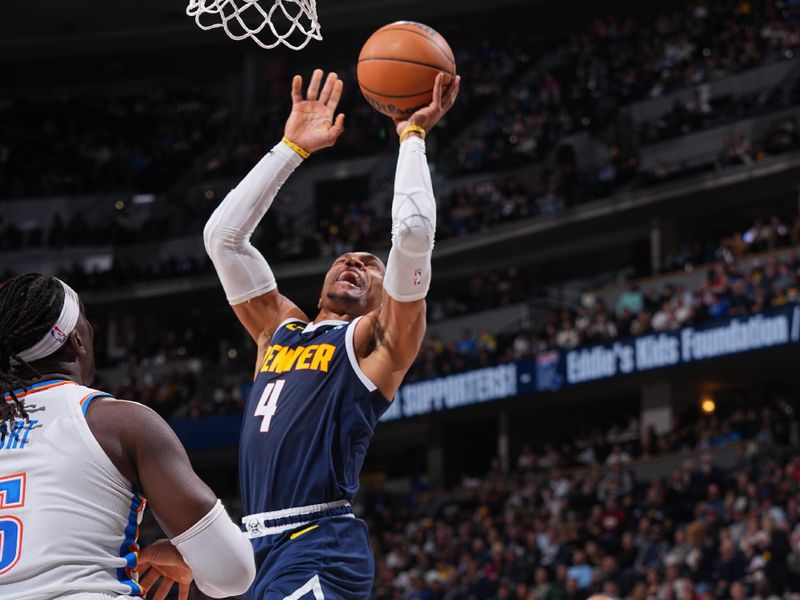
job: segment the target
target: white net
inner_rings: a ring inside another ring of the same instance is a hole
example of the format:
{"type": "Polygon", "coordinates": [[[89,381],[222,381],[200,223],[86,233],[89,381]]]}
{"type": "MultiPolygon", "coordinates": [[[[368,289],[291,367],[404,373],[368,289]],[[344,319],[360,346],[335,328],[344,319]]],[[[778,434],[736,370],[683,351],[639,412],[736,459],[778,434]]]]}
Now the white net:
{"type": "Polygon", "coordinates": [[[282,44],[294,50],[299,50],[306,46],[311,39],[321,40],[320,27],[317,16],[315,0],[263,0],[265,6],[260,5],[258,0],[189,0],[187,15],[193,17],[200,28],[204,30],[223,28],[229,37],[235,40],[250,38],[263,48],[270,49],[282,44]],[[272,6],[267,8],[268,2],[273,2],[272,6]]]}

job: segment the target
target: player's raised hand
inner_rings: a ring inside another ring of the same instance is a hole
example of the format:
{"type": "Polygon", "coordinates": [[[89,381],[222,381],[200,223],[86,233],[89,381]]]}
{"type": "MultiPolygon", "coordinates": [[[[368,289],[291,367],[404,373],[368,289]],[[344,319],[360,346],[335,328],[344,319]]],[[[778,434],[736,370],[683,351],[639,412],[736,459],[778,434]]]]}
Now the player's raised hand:
{"type": "Polygon", "coordinates": [[[291,95],[292,99],[292,110],[284,128],[284,136],[293,143],[310,152],[334,145],[344,128],[344,114],[340,113],[334,118],[336,108],[341,97],[343,84],[334,71],[328,74],[320,91],[323,78],[323,71],[317,68],[312,75],[305,97],[302,92],[302,77],[296,74],[292,81],[291,95]]]}
{"type": "Polygon", "coordinates": [[[178,583],[178,600],[188,600],[189,590],[193,577],[192,570],[184,561],[177,549],[167,539],[161,539],[147,546],[140,553],[137,567],[139,571],[139,584],[144,588],[146,597],[150,600],[164,600],[174,585],[178,583]],[[157,589],[154,585],[160,580],[157,589]]]}
{"type": "Polygon", "coordinates": [[[445,93],[444,88],[444,73],[439,73],[434,81],[433,98],[429,105],[415,112],[409,117],[399,117],[394,119],[399,136],[410,124],[421,127],[428,132],[450,109],[454,104],[460,88],[460,76],[455,77],[445,93]]]}

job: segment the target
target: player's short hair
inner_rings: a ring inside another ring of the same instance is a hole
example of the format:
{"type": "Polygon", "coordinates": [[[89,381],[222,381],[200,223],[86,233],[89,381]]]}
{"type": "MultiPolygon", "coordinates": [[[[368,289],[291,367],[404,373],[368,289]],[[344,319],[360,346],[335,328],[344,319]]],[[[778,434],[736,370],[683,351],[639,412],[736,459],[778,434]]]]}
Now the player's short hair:
{"type": "Polygon", "coordinates": [[[12,278],[0,285],[0,398],[6,400],[0,402],[0,429],[6,428],[7,423],[12,422],[18,417],[27,419],[28,415],[21,399],[16,397],[15,390],[26,389],[33,378],[42,376],[17,354],[34,344],[44,336],[58,319],[64,302],[65,293],[63,287],[56,278],[35,273],[29,273],[12,278]],[[11,359],[16,362],[12,370],[11,359]]]}

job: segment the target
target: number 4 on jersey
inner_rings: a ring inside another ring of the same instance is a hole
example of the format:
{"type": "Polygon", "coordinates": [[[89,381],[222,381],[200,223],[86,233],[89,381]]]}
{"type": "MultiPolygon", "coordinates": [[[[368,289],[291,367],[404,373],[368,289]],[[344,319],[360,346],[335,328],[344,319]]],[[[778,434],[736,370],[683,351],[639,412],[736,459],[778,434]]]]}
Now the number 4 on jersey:
{"type": "Polygon", "coordinates": [[[260,398],[254,414],[257,417],[262,417],[260,432],[268,432],[270,423],[276,411],[278,399],[284,386],[285,380],[279,380],[267,384],[260,398]]]}

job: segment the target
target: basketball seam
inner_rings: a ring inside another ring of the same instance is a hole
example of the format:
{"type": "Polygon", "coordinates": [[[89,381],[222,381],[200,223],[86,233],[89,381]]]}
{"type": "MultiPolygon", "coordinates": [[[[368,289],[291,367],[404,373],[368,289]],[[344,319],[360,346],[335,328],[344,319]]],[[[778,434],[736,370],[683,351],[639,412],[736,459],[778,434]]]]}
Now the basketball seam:
{"type": "Polygon", "coordinates": [[[392,61],[409,63],[427,67],[434,70],[446,73],[452,77],[455,77],[455,73],[441,69],[439,66],[433,65],[419,61],[409,59],[392,57],[370,57],[368,58],[363,58],[359,59],[358,63],[370,61],[392,61]]]}
{"type": "MultiPolygon", "coordinates": [[[[432,38],[420,32],[413,29],[409,29],[402,27],[393,27],[392,29],[380,30],[374,33],[372,37],[385,33],[389,33],[393,31],[405,31],[422,37],[430,42],[446,59],[446,60],[452,64],[454,71],[455,68],[454,54],[452,59],[439,44],[432,38]]],[[[454,76],[454,73],[450,74],[454,76]]]]}
{"type": "Polygon", "coordinates": [[[415,93],[399,95],[395,95],[385,94],[372,89],[362,84],[359,84],[362,90],[366,91],[374,95],[386,98],[405,98],[417,96],[430,93],[434,90],[432,88],[430,89],[415,93]]]}

